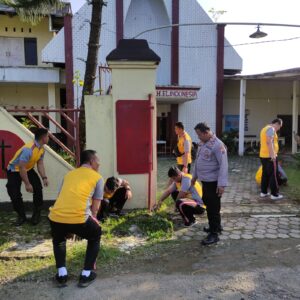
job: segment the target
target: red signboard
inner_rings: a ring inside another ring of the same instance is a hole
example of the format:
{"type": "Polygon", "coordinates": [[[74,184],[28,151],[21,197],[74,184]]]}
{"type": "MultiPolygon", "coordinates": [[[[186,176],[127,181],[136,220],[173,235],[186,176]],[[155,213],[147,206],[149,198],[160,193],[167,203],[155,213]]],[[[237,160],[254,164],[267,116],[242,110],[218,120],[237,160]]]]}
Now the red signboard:
{"type": "Polygon", "coordinates": [[[141,100],[120,100],[116,102],[116,125],[117,147],[117,171],[121,174],[144,174],[149,172],[150,147],[151,143],[150,130],[150,108],[149,101],[141,100]]]}
{"type": "Polygon", "coordinates": [[[24,141],[15,134],[11,132],[10,131],[0,130],[0,179],[2,179],[6,178],[6,170],[8,163],[12,158],[15,153],[20,147],[24,145],[24,141]]]}

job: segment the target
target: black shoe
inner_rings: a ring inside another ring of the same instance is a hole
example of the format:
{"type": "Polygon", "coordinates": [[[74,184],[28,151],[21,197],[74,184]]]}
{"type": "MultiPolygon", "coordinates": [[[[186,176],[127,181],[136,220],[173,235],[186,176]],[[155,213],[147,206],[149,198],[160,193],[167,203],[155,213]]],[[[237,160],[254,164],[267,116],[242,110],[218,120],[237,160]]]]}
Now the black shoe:
{"type": "Polygon", "coordinates": [[[14,226],[20,226],[26,222],[27,220],[26,216],[24,215],[18,215],[17,219],[14,224],[16,225],[14,226]]]}
{"type": "Polygon", "coordinates": [[[67,285],[68,275],[60,276],[59,277],[57,273],[55,276],[55,280],[58,288],[59,286],[59,288],[66,287],[67,285]]]}
{"type": "Polygon", "coordinates": [[[192,227],[196,225],[197,224],[199,223],[194,219],[195,220],[188,221],[190,222],[185,222],[184,225],[186,227],[192,227]]]}
{"type": "Polygon", "coordinates": [[[86,287],[88,286],[96,279],[97,275],[95,272],[91,271],[90,275],[88,277],[86,276],[80,275],[78,285],[78,287],[86,287]]]}
{"type": "Polygon", "coordinates": [[[31,218],[31,221],[32,225],[36,225],[40,222],[41,218],[41,209],[35,209],[33,212],[33,214],[31,218]]]}
{"type": "Polygon", "coordinates": [[[202,245],[210,245],[218,242],[219,240],[218,234],[214,233],[209,233],[207,237],[203,240],[202,239],[202,243],[201,241],[202,245]]]}
{"type": "MultiPolygon", "coordinates": [[[[209,233],[211,232],[210,227],[204,227],[203,230],[204,232],[209,233]]],[[[218,234],[222,234],[223,228],[221,225],[217,231],[218,234]]]]}

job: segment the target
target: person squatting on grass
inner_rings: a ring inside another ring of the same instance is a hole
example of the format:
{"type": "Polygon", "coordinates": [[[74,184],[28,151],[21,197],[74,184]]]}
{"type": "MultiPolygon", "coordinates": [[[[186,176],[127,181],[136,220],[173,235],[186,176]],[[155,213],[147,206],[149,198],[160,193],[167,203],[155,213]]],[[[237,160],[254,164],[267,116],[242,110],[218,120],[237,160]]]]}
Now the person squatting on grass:
{"type": "Polygon", "coordinates": [[[104,185],[104,194],[99,211],[97,215],[97,220],[103,220],[109,216],[118,216],[122,215],[122,210],[127,200],[130,200],[132,197],[132,193],[131,188],[128,181],[121,178],[109,177],[106,181],[104,185]]]}
{"type": "Polygon", "coordinates": [[[220,211],[221,207],[221,198],[228,183],[228,165],[227,150],[223,142],[217,138],[215,134],[209,128],[206,123],[198,123],[194,129],[200,140],[193,174],[192,184],[196,184],[197,180],[201,181],[203,192],[203,200],[206,207],[207,215],[209,223],[209,228],[204,228],[204,231],[208,232],[208,236],[202,241],[203,246],[215,243],[219,241],[218,233],[222,232],[220,211]]]}
{"type": "Polygon", "coordinates": [[[197,181],[193,186],[191,183],[192,175],[183,173],[176,167],[171,167],[168,172],[168,176],[173,181],[169,187],[164,192],[160,198],[157,204],[154,208],[154,210],[158,210],[161,206],[162,202],[171,195],[176,204],[176,207],[180,213],[183,219],[185,227],[190,227],[196,224],[195,214],[202,215],[205,211],[203,206],[202,195],[202,190],[200,185],[197,181]]]}
{"type": "Polygon", "coordinates": [[[79,277],[78,287],[85,287],[95,280],[96,276],[96,272],[93,272],[100,247],[101,228],[96,218],[103,195],[103,178],[98,172],[100,164],[99,159],[94,150],[84,150],[81,155],[81,166],[67,173],[64,177],[62,185],[57,199],[53,207],[50,208],[49,217],[53,242],[53,247],[56,264],[58,270],[55,278],[58,286],[63,287],[67,285],[68,276],[66,266],[66,237],[71,233],[75,234],[82,238],[87,240],[87,246],[84,267],[79,277]]]}
{"type": "Polygon", "coordinates": [[[26,191],[33,194],[33,212],[31,222],[33,225],[37,225],[40,221],[40,216],[43,203],[43,189],[40,178],[34,169],[36,163],[38,172],[42,179],[44,187],[48,187],[48,179],[45,172],[44,161],[44,152],[45,154],[44,146],[49,142],[48,130],[43,128],[36,129],[34,141],[27,143],[18,150],[8,164],[7,169],[7,182],[6,186],[8,194],[10,197],[14,209],[17,213],[17,219],[15,223],[16,226],[20,226],[27,221],[21,190],[22,181],[24,182],[26,191]]]}

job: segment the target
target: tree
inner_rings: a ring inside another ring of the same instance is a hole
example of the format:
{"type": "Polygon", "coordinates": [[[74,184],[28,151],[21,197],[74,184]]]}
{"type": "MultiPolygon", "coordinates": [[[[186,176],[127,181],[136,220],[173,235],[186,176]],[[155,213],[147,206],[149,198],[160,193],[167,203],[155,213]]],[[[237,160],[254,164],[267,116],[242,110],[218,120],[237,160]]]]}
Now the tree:
{"type": "Polygon", "coordinates": [[[88,46],[88,50],[86,64],[86,68],[84,78],[84,82],[82,91],[81,106],[81,110],[79,119],[80,125],[80,147],[82,151],[85,147],[86,139],[85,129],[86,127],[85,120],[84,99],[85,95],[93,95],[97,69],[98,65],[98,56],[101,27],[102,13],[103,6],[106,6],[106,2],[102,0],[91,0],[87,2],[92,5],[92,9],[90,26],[91,26],[89,39],[88,46]]]}

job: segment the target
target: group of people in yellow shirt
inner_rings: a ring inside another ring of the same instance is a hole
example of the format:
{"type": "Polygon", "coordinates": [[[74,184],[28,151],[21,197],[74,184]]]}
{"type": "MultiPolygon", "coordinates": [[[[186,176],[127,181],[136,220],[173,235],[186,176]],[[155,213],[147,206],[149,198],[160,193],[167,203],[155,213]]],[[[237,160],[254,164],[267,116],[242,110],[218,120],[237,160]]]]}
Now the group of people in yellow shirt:
{"type": "MultiPolygon", "coordinates": [[[[119,178],[111,177],[104,181],[98,171],[100,165],[99,158],[94,150],[86,150],[81,153],[81,166],[65,174],[57,199],[50,209],[49,218],[53,243],[53,247],[57,270],[55,278],[58,286],[63,287],[67,285],[68,275],[66,264],[66,240],[69,234],[75,234],[87,240],[87,250],[83,269],[79,277],[78,286],[85,287],[95,280],[96,276],[94,269],[100,245],[101,228],[98,222],[108,216],[119,216],[126,201],[132,197],[131,187],[127,181],[119,178]]],[[[16,226],[20,226],[27,221],[21,190],[21,185],[23,180],[27,192],[33,193],[33,203],[34,207],[31,222],[34,226],[39,223],[43,200],[41,177],[45,187],[49,184],[46,174],[43,161],[45,152],[44,147],[49,141],[48,130],[41,128],[36,131],[34,141],[26,144],[18,150],[10,161],[7,168],[7,191],[11,199],[13,207],[17,214],[16,226]],[[37,165],[39,176],[33,168],[37,165]]]]}
{"type": "MultiPolygon", "coordinates": [[[[120,215],[125,202],[133,196],[128,181],[119,178],[111,177],[104,181],[99,172],[99,158],[94,150],[84,150],[81,155],[81,166],[65,174],[57,199],[50,209],[49,217],[53,242],[53,247],[57,270],[55,278],[59,287],[67,286],[68,276],[66,265],[66,239],[71,232],[87,240],[87,250],[83,269],[79,277],[78,287],[86,287],[97,278],[94,269],[100,245],[101,229],[99,221],[112,214],[120,215]]],[[[205,122],[195,125],[195,131],[200,141],[193,173],[190,175],[192,159],[192,140],[189,134],[185,131],[182,123],[178,122],[174,125],[178,140],[174,153],[177,157],[177,166],[171,167],[168,172],[170,183],[153,209],[158,210],[165,199],[171,195],[186,227],[190,227],[196,224],[195,215],[207,212],[209,226],[202,229],[209,234],[202,242],[203,245],[209,245],[219,241],[218,235],[222,232],[220,211],[221,205],[221,199],[228,182],[228,165],[227,150],[223,142],[218,139],[205,122]]],[[[40,214],[43,202],[42,185],[40,178],[34,170],[35,163],[44,186],[48,186],[48,179],[46,175],[43,160],[45,150],[43,146],[48,143],[49,138],[47,129],[38,129],[35,135],[35,140],[25,145],[19,149],[9,163],[7,169],[7,190],[18,217],[15,225],[19,226],[26,222],[26,216],[21,191],[21,183],[24,182],[26,190],[33,193],[34,210],[31,221],[35,226],[40,220],[40,214]]],[[[279,150],[277,132],[282,127],[282,119],[275,119],[271,124],[264,127],[260,134],[261,140],[260,157],[262,165],[261,188],[260,197],[264,198],[270,196],[274,201],[283,198],[279,193],[277,177],[278,163],[277,154],[279,150]],[[267,193],[270,187],[271,194],[267,193]]]]}

